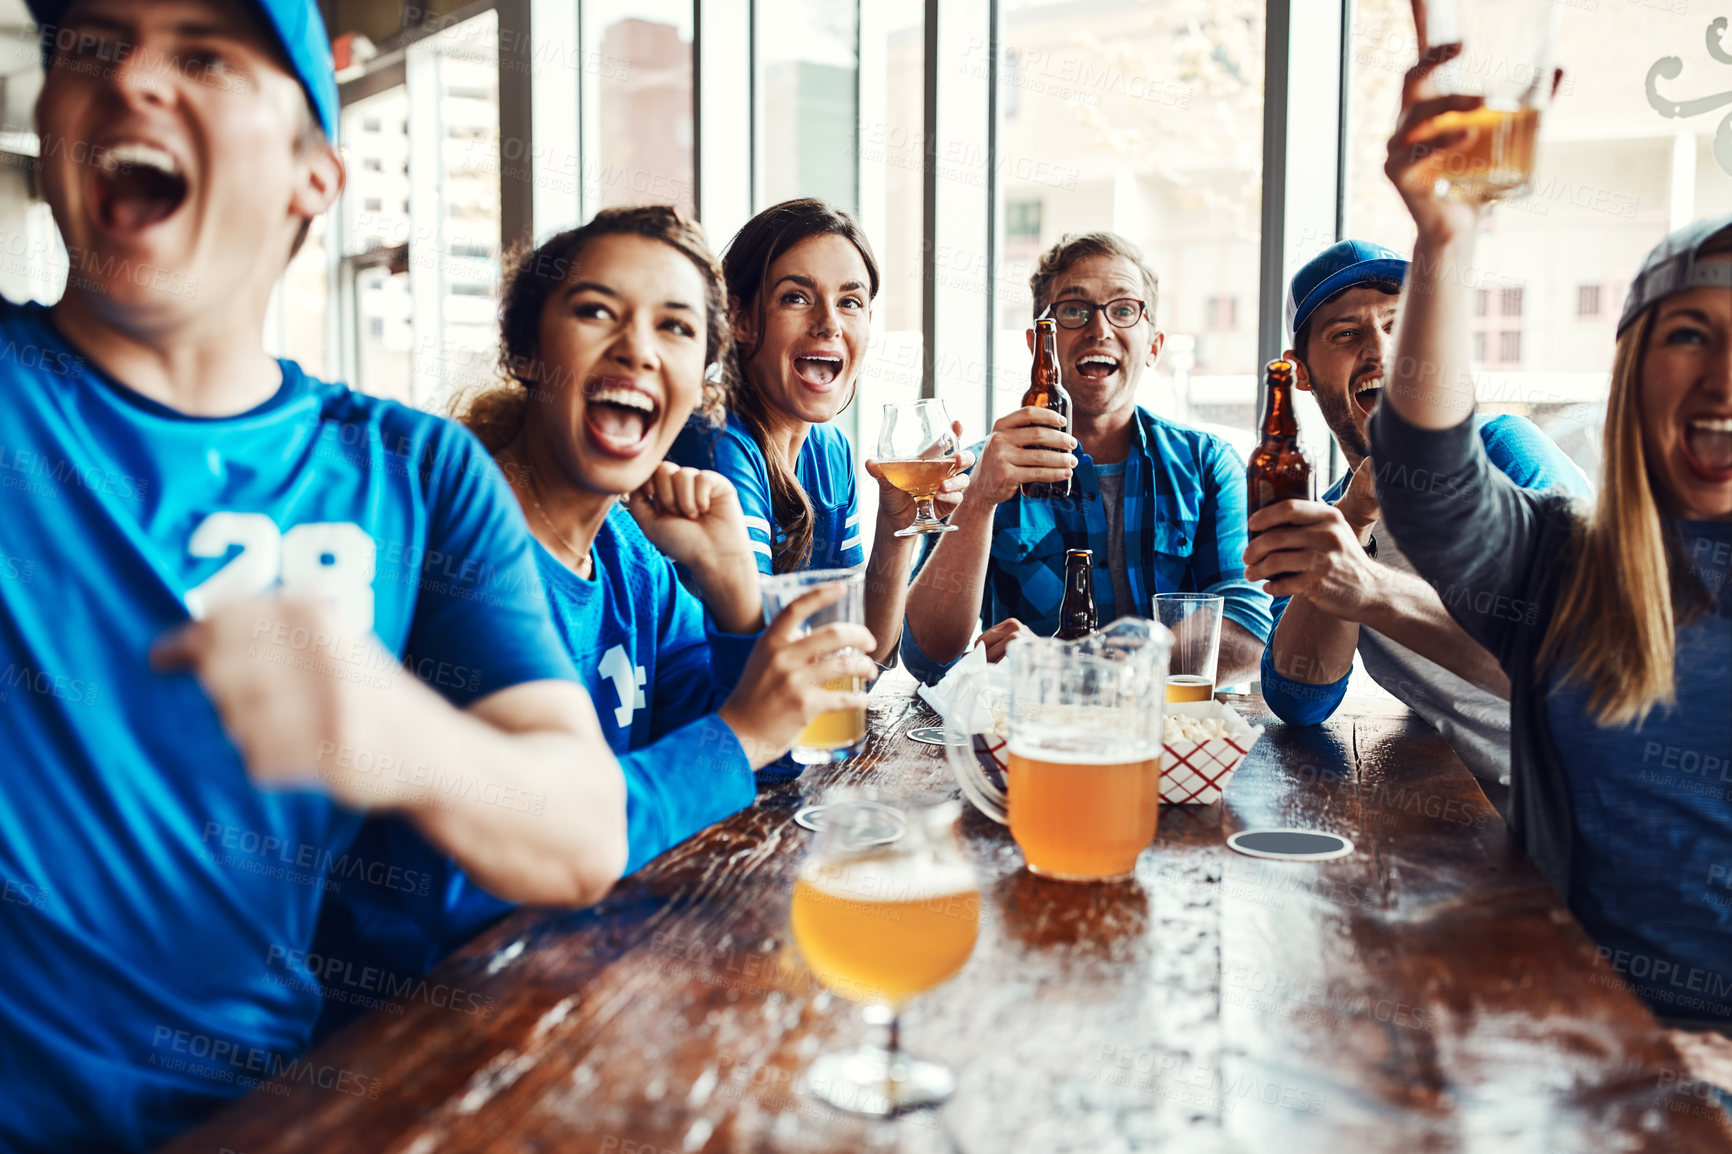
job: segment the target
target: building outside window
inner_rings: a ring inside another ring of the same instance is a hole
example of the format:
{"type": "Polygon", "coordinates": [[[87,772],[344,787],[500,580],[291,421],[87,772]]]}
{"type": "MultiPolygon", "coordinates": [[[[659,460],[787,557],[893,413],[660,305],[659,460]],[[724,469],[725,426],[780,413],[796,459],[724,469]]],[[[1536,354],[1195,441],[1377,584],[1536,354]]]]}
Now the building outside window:
{"type": "Polygon", "coordinates": [[[693,88],[693,0],[591,0],[583,6],[583,18],[598,47],[593,66],[599,105],[597,157],[585,163],[586,203],[597,207],[671,203],[689,216],[695,214],[693,88]]]}
{"type": "Polygon", "coordinates": [[[1168,337],[1168,354],[1143,376],[1138,401],[1159,413],[1221,433],[1245,453],[1250,447],[1260,367],[1254,326],[1237,327],[1235,299],[1257,299],[1259,268],[1265,9],[1260,0],[1224,0],[1210,4],[1149,0],[1109,0],[1084,6],[1037,0],[1000,0],[1001,47],[997,171],[1006,203],[1041,200],[1038,237],[1013,237],[1010,218],[1001,222],[996,377],[992,411],[1002,414],[1018,404],[1029,359],[1024,335],[1031,318],[1028,278],[1040,253],[1066,232],[1112,229],[1139,246],[1161,280],[1154,322],[1168,337]]]}
{"type": "MultiPolygon", "coordinates": [[[[1662,57],[1680,57],[1692,75],[1712,64],[1703,49],[1704,18],[1698,5],[1561,4],[1557,58],[1565,71],[1563,84],[1540,126],[1532,194],[1493,208],[1484,223],[1471,274],[1495,291],[1516,283],[1532,301],[1516,307],[1522,323],[1476,325],[1475,360],[1486,372],[1478,385],[1481,412],[1528,415],[1595,479],[1599,471],[1600,437],[1619,299],[1599,287],[1627,285],[1646,252],[1673,229],[1695,219],[1732,211],[1732,178],[1713,158],[1714,116],[1667,120],[1650,107],[1644,95],[1648,69],[1662,57]]],[[[1410,219],[1382,171],[1388,133],[1396,118],[1402,76],[1417,54],[1408,0],[1353,0],[1348,114],[1349,176],[1345,217],[1347,234],[1409,251],[1415,234],[1410,219]]],[[[1493,307],[1483,289],[1474,302],[1476,318],[1487,318],[1493,307]]]]}
{"type": "Polygon", "coordinates": [[[1213,296],[1206,301],[1206,315],[1205,326],[1210,332],[1231,331],[1237,328],[1237,298],[1230,296],[1213,296]]]}
{"type": "Polygon", "coordinates": [[[1521,362],[1521,347],[1522,335],[1520,330],[1505,330],[1499,334],[1499,361],[1505,366],[1519,366],[1521,362]]]}
{"type": "Polygon", "coordinates": [[[1038,200],[1008,201],[1005,206],[1005,232],[1007,241],[1039,237],[1041,232],[1042,201],[1038,200]]]}

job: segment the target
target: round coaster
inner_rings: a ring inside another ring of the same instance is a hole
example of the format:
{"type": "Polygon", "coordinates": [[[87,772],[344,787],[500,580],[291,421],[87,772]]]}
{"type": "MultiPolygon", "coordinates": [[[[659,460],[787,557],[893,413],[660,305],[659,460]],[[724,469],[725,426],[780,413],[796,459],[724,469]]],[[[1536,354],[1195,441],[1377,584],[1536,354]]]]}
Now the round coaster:
{"type": "Polygon", "coordinates": [[[907,731],[905,736],[917,742],[931,745],[942,746],[946,744],[943,728],[936,726],[915,727],[907,731]]]}
{"type": "Polygon", "coordinates": [[[1226,838],[1228,847],[1247,856],[1275,860],[1319,862],[1345,857],[1354,851],[1352,840],[1335,834],[1292,828],[1241,831],[1226,838]]]}
{"type": "MultiPolygon", "coordinates": [[[[849,832],[849,844],[859,848],[890,843],[899,840],[907,830],[904,815],[894,807],[867,802],[854,804],[856,809],[865,813],[849,832]]],[[[814,804],[803,807],[794,814],[794,823],[815,832],[825,829],[825,812],[832,806],[825,804],[814,804]]]]}

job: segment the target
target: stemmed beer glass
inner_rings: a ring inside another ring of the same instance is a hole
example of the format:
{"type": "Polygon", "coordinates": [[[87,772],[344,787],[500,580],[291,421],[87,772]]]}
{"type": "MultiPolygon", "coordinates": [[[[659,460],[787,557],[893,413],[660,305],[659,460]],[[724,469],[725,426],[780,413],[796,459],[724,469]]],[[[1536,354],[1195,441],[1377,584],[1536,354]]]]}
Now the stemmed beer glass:
{"type": "Polygon", "coordinates": [[[806,1089],[841,1110],[884,1118],[945,1101],[954,1092],[955,1077],[945,1065],[907,1055],[900,1049],[900,1007],[910,998],[944,983],[963,967],[973,950],[978,932],[980,893],[975,870],[963,855],[954,827],[960,810],[954,800],[912,810],[877,802],[850,800],[829,804],[815,845],[799,870],[790,917],[792,933],[808,966],[831,991],[864,1005],[867,1022],[888,1027],[887,1042],[821,1056],[806,1073],[806,1089]]]}
{"type": "Polygon", "coordinates": [[[952,423],[941,401],[933,398],[916,401],[886,404],[877,447],[878,464],[890,483],[916,500],[916,519],[908,526],[894,533],[898,537],[953,531],[957,527],[948,525],[936,516],[933,505],[937,493],[944,481],[956,471],[958,446],[952,423]]]}

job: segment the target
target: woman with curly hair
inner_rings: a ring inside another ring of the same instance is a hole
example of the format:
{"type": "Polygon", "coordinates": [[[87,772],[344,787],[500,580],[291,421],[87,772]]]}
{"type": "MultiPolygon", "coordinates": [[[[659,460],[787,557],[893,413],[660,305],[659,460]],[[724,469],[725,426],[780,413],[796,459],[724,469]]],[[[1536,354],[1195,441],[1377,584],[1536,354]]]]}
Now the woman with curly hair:
{"type": "MultiPolygon", "coordinates": [[[[800,635],[803,618],[839,596],[840,586],[827,586],[801,597],[765,628],[753,552],[733,485],[716,473],[664,463],[663,455],[695,409],[718,410],[730,337],[722,311],[723,283],[700,229],[667,207],[607,209],[583,226],[560,234],[515,261],[506,281],[501,311],[503,383],[471,399],[460,416],[494,456],[516,494],[536,543],[537,568],[557,627],[621,765],[628,787],[629,870],[754,801],[754,771],[782,757],[806,723],[827,711],[864,705],[863,695],[823,687],[848,675],[873,677],[871,634],[859,625],[831,624],[800,635]],[[691,573],[696,595],[675,578],[674,561],[691,573]]],[[[406,825],[388,818],[366,828],[353,853],[414,871],[419,893],[390,892],[390,886],[347,886],[327,903],[318,943],[326,958],[367,961],[393,973],[420,972],[509,907],[478,888],[406,825]]],[[[338,998],[320,1029],[345,1016],[338,998]]]]}

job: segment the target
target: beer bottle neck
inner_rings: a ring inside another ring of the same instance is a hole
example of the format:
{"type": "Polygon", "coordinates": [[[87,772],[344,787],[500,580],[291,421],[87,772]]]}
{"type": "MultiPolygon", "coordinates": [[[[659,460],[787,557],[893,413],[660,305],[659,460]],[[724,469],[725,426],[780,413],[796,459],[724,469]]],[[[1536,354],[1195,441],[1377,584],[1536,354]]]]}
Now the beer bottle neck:
{"type": "Polygon", "coordinates": [[[1292,387],[1290,380],[1279,379],[1266,381],[1265,410],[1261,430],[1263,438],[1280,437],[1298,437],[1296,416],[1293,408],[1292,387]]]}

